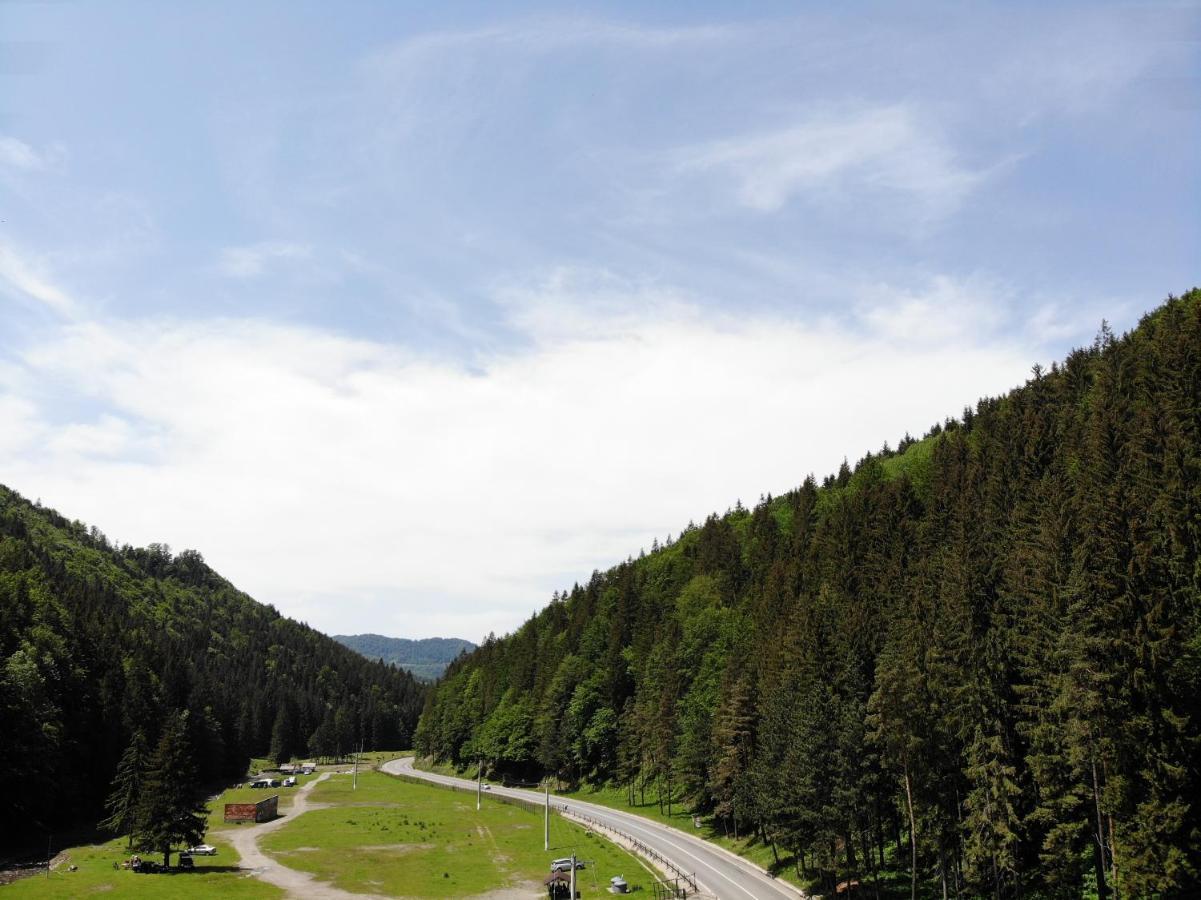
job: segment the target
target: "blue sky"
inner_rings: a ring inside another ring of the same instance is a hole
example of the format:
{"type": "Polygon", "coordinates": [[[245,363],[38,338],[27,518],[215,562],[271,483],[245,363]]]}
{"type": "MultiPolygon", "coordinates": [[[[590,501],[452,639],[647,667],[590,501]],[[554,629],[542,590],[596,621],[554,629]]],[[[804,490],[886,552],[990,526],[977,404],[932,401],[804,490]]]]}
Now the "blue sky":
{"type": "Polygon", "coordinates": [[[1024,380],[1030,368],[1090,339],[1102,317],[1127,328],[1165,296],[1196,284],[1201,134],[1201,17],[1195,4],[660,4],[124,4],[0,3],[0,354],[0,481],[124,540],[192,546],[253,595],[326,630],[479,636],[510,629],[559,589],[736,500],[781,491],[1024,380]]]}

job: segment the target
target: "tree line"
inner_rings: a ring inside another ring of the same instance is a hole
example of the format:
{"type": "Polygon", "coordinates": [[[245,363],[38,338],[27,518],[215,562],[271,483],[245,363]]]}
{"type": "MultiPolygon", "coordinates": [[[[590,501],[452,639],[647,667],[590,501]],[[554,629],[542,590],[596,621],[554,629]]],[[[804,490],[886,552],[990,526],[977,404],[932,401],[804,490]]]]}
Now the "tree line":
{"type": "Polygon", "coordinates": [[[426,704],[416,735],[419,751],[453,763],[483,761],[493,772],[623,786],[631,804],[651,795],[712,817],[719,828],[770,847],[774,860],[825,892],[844,880],[906,896],[1079,897],[1196,896],[1201,860],[1201,291],[1167,301],[1121,338],[1104,326],[1096,339],[1002,398],[987,398],[915,439],[867,455],[857,465],[746,509],[740,505],[560,594],[515,632],[454,663],[426,704]]]}
{"type": "Polygon", "coordinates": [[[174,728],[184,748],[181,776],[195,766],[189,790],[244,776],[251,757],[342,756],[360,747],[384,749],[408,746],[427,690],[403,670],[362,657],[316,631],[243,594],[209,568],[196,550],[174,554],[164,545],[114,547],[100,531],[69,520],[0,486],[0,788],[7,814],[0,818],[0,845],[13,846],[35,835],[100,820],[122,757],[141,745],[147,763],[174,728]]]}

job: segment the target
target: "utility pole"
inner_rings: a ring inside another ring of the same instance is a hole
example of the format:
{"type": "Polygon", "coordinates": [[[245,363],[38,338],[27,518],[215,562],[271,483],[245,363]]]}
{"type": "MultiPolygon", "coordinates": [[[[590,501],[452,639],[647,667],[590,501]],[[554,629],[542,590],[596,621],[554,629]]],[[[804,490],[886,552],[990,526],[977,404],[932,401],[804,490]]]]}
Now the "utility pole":
{"type": "Polygon", "coordinates": [[[352,780],[352,790],[357,792],[357,775],[359,764],[359,758],[362,752],[363,747],[363,743],[361,742],[359,750],[355,758],[352,780]]]}
{"type": "Polygon", "coordinates": [[[570,896],[571,900],[575,900],[576,896],[576,856],[574,852],[571,856],[570,892],[570,896]]]}
{"type": "Polygon", "coordinates": [[[549,830],[550,816],[549,793],[549,781],[544,781],[545,795],[544,830],[544,850],[549,852],[549,830]]]}
{"type": "Polygon", "coordinates": [[[477,759],[477,811],[480,811],[482,803],[482,759],[477,759]]]}

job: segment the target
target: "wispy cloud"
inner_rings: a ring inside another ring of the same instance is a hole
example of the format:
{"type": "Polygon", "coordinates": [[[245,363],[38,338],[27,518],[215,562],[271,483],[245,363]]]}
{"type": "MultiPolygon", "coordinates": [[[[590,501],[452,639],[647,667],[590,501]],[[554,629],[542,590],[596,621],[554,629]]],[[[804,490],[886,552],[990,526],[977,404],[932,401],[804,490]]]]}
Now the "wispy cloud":
{"type": "Polygon", "coordinates": [[[0,241],[0,289],[21,300],[31,300],[64,317],[74,317],[78,311],[78,304],[66,291],[54,283],[39,265],[19,253],[11,246],[0,241]]]}
{"type": "Polygon", "coordinates": [[[949,213],[985,176],[963,164],[936,125],[902,104],[810,113],[788,127],[715,141],[676,152],[677,170],[684,174],[709,174],[727,179],[739,204],[762,213],[776,212],[797,198],[819,203],[856,193],[879,192],[899,194],[931,213],[949,213]]]}
{"type": "Polygon", "coordinates": [[[21,169],[31,169],[40,168],[43,163],[39,155],[27,144],[12,137],[0,136],[0,165],[21,169]]]}
{"type": "Polygon", "coordinates": [[[40,151],[29,144],[12,136],[0,135],[0,167],[23,171],[33,171],[47,169],[61,162],[66,157],[66,148],[60,143],[54,143],[40,151]]]}
{"type": "Polygon", "coordinates": [[[219,272],[227,277],[237,279],[248,279],[260,276],[279,263],[284,262],[304,260],[309,258],[311,251],[307,245],[280,241],[269,241],[246,246],[225,248],[221,252],[217,266],[219,272]]]}

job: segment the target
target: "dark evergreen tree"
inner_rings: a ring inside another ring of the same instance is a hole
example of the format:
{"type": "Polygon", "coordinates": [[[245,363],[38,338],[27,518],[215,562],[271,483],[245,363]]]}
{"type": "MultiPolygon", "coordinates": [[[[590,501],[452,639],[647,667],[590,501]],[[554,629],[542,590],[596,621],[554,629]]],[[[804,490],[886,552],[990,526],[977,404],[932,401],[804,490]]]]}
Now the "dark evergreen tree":
{"type": "Polygon", "coordinates": [[[207,828],[207,810],[194,751],[188,740],[188,713],[184,711],[175,714],[168,720],[155,750],[149,761],[136,819],[136,840],[143,850],[163,853],[163,866],[169,866],[171,854],[176,845],[188,846],[200,843],[207,828]]]}
{"type": "Polygon", "coordinates": [[[105,804],[110,815],[98,823],[98,827],[116,834],[128,834],[128,848],[132,850],[135,834],[140,830],[138,817],[142,804],[141,797],[149,761],[145,738],[141,731],[136,731],[122,756],[112,783],[112,792],[105,804]]]}

